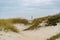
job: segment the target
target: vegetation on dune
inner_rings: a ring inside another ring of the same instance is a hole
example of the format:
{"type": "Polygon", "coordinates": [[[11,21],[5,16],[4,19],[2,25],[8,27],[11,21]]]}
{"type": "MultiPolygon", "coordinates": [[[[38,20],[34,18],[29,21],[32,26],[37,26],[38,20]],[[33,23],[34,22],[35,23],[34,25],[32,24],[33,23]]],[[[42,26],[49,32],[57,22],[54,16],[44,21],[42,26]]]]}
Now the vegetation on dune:
{"type": "Polygon", "coordinates": [[[58,22],[59,24],[60,20],[60,13],[55,15],[43,17],[41,18],[37,18],[33,20],[31,24],[32,24],[29,28],[25,29],[24,30],[24,31],[28,30],[32,30],[37,29],[43,26],[39,25],[41,26],[38,25],[43,22],[44,20],[46,24],[44,25],[47,26],[56,26],[58,22]]]}
{"type": "Polygon", "coordinates": [[[32,24],[37,23],[35,22],[41,23],[45,20],[46,20],[51,16],[45,16],[47,17],[37,18],[32,21],[32,24]]]}
{"type": "Polygon", "coordinates": [[[32,21],[32,26],[28,27],[30,28],[24,29],[24,31],[29,30],[34,30],[39,28],[43,26],[39,25],[40,24],[44,21],[45,21],[49,18],[51,17],[49,16],[45,16],[47,17],[37,18],[32,21]]]}
{"type": "Polygon", "coordinates": [[[42,26],[37,26],[39,25],[39,21],[35,22],[37,23],[32,24],[29,28],[25,29],[24,30],[24,31],[28,30],[32,30],[37,29],[42,26]]]}
{"type": "Polygon", "coordinates": [[[58,34],[53,36],[46,40],[55,40],[59,38],[60,38],[60,33],[58,33],[58,34]]]}
{"type": "Polygon", "coordinates": [[[7,21],[13,24],[16,24],[17,23],[26,25],[29,24],[29,21],[26,19],[14,18],[12,19],[7,19],[7,21]]]}
{"type": "Polygon", "coordinates": [[[60,14],[56,14],[58,15],[54,15],[47,19],[49,20],[46,21],[47,25],[45,26],[56,26],[58,22],[59,24],[60,22],[60,14]]]}
{"type": "Polygon", "coordinates": [[[16,18],[17,19],[13,18],[15,19],[0,19],[0,31],[3,31],[1,30],[5,31],[9,32],[7,31],[19,32],[19,30],[14,26],[12,25],[17,23],[26,25],[29,24],[28,20],[24,19],[20,19],[16,18]]]}
{"type": "Polygon", "coordinates": [[[30,24],[31,26],[28,28],[23,30],[26,30],[24,31],[29,30],[34,30],[39,28],[43,26],[39,25],[40,24],[44,21],[46,22],[44,23],[48,23],[44,26],[56,26],[58,22],[59,24],[60,22],[60,13],[55,15],[43,17],[39,18],[35,18],[32,22],[33,23],[29,23],[29,20],[25,19],[18,18],[6,19],[0,19],[0,25],[8,26],[6,25],[10,26],[11,25],[12,27],[12,24],[22,24],[26,25],[30,24]]]}
{"type": "Polygon", "coordinates": [[[5,23],[0,23],[0,31],[2,31],[9,32],[7,31],[17,32],[18,33],[19,32],[17,28],[11,24],[7,23],[3,22],[5,23]]]}

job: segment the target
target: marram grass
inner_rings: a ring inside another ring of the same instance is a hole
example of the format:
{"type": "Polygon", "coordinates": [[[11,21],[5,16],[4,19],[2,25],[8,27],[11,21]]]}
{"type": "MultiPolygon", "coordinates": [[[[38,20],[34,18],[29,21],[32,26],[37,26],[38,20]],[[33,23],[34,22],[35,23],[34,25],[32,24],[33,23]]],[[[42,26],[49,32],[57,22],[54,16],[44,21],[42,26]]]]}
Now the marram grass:
{"type": "Polygon", "coordinates": [[[0,23],[0,31],[5,31],[6,32],[10,31],[18,33],[19,32],[17,28],[11,24],[7,23],[9,24],[5,23],[0,23]]]}
{"type": "Polygon", "coordinates": [[[60,38],[60,33],[57,34],[53,36],[46,40],[55,40],[59,38],[60,38]]]}

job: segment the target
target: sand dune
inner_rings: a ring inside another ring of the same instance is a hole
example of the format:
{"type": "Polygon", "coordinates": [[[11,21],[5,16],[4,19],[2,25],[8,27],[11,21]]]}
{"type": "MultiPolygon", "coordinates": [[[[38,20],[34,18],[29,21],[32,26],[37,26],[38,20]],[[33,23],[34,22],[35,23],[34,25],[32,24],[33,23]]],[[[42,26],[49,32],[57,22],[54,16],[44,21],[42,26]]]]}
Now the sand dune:
{"type": "MultiPolygon", "coordinates": [[[[29,27],[28,25],[19,24],[21,25],[17,24],[15,24],[15,25],[20,31],[20,33],[8,32],[0,31],[0,40],[46,40],[46,39],[51,37],[52,36],[58,34],[56,33],[60,33],[60,25],[48,27],[41,27],[40,29],[31,31],[22,31],[23,29],[29,27]]],[[[60,38],[58,39],[56,40],[60,40],[60,38]]]]}
{"type": "MultiPolygon", "coordinates": [[[[45,27],[43,27],[37,30],[31,31],[21,31],[21,32],[25,38],[27,35],[27,39],[29,37],[34,40],[46,40],[46,39],[51,37],[52,36],[58,34],[56,33],[60,33],[59,29],[60,31],[60,25],[58,24],[57,26],[45,27]]],[[[19,29],[24,25],[19,26],[18,24],[19,29]]],[[[16,24],[16,26],[17,26],[17,25],[16,24]]]]}

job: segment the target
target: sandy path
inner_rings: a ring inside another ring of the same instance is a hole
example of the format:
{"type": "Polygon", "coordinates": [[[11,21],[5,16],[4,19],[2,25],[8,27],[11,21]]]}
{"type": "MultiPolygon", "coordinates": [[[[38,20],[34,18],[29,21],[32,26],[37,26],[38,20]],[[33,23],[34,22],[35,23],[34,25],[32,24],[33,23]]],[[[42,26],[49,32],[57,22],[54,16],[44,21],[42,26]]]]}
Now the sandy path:
{"type": "MultiPolygon", "coordinates": [[[[30,40],[29,36],[27,39],[27,36],[23,36],[23,34],[20,34],[12,32],[8,32],[0,31],[0,40],[30,40]]],[[[32,40],[32,39],[31,38],[31,40],[32,40]]]]}
{"type": "MultiPolygon", "coordinates": [[[[52,36],[58,34],[56,33],[60,33],[59,29],[60,31],[60,25],[56,25],[58,26],[53,27],[55,26],[49,27],[43,27],[38,30],[34,31],[21,31],[22,36],[25,37],[30,38],[30,40],[46,40],[46,39],[51,37],[52,36]]],[[[20,26],[18,25],[19,30],[20,28],[20,26]]],[[[21,27],[23,26],[22,24],[21,27]]],[[[28,40],[28,39],[27,38],[27,40],[28,40]]]]}

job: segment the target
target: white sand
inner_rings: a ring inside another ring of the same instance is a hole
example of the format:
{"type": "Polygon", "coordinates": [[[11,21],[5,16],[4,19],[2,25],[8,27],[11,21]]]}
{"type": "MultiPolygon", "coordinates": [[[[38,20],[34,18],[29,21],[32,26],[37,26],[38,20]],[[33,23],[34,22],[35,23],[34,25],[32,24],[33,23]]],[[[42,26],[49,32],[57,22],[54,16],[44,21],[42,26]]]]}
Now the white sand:
{"type": "MultiPolygon", "coordinates": [[[[0,31],[0,40],[30,40],[29,36],[28,39],[26,35],[26,37],[21,34],[16,33],[12,32],[8,32],[0,31]]],[[[31,40],[32,40],[32,39],[31,38],[31,40]]]]}
{"type": "Polygon", "coordinates": [[[30,25],[18,24],[14,24],[14,26],[16,26],[20,31],[20,32],[26,28],[30,27],[30,25]]]}
{"type": "MultiPolygon", "coordinates": [[[[0,31],[0,40],[46,40],[46,39],[51,37],[52,36],[58,34],[56,33],[60,33],[60,24],[54,27],[55,26],[49,27],[43,27],[37,30],[31,31],[21,31],[24,29],[30,26],[21,24],[20,25],[18,24],[15,25],[20,31],[20,33],[16,33],[10,32],[6,33],[2,31],[1,33],[0,31]]],[[[60,40],[60,38],[58,39],[56,40],[60,40]]]]}
{"type": "Polygon", "coordinates": [[[38,29],[40,30],[34,31],[27,31],[23,32],[25,36],[26,35],[30,37],[35,40],[46,40],[46,39],[51,37],[52,36],[58,34],[56,33],[60,33],[60,27],[58,26],[52,27],[54,26],[50,27],[45,27],[38,29]]]}

